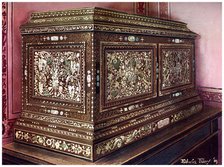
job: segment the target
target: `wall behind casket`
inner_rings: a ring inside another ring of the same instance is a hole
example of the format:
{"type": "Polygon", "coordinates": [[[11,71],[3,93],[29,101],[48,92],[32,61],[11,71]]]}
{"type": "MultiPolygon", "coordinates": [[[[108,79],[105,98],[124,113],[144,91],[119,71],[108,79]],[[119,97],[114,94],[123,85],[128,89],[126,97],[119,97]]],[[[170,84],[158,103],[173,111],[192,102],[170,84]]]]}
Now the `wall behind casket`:
{"type": "Polygon", "coordinates": [[[218,88],[222,88],[222,39],[222,4],[218,2],[214,3],[171,3],[171,18],[178,21],[182,21],[187,23],[189,28],[190,29],[195,32],[200,36],[196,40],[196,77],[197,75],[196,82],[198,86],[201,86],[218,88]]]}

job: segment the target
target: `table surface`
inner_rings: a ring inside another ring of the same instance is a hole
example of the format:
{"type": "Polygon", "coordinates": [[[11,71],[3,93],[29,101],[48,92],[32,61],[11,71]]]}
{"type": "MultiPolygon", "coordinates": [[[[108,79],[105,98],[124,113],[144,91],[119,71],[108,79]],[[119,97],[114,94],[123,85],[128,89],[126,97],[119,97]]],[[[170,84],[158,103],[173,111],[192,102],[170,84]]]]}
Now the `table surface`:
{"type": "Polygon", "coordinates": [[[34,163],[41,164],[46,164],[69,165],[97,165],[114,164],[114,165],[127,163],[131,160],[136,159],[141,155],[154,148],[158,146],[182,136],[188,132],[192,129],[204,123],[210,119],[214,118],[220,114],[221,116],[221,109],[219,108],[209,106],[205,105],[203,111],[190,117],[178,123],[172,125],[156,133],[146,137],[138,141],[112,153],[94,162],[87,161],[60,153],[54,152],[40,148],[24,144],[14,142],[3,146],[3,153],[7,154],[14,157],[23,159],[34,163]]]}

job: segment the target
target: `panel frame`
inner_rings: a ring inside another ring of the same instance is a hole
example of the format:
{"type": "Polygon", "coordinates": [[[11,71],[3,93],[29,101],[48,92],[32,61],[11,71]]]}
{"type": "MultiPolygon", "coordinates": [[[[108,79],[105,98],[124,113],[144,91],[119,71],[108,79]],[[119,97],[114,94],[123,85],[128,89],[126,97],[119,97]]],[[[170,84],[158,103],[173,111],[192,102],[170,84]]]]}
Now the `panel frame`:
{"type": "Polygon", "coordinates": [[[159,43],[158,46],[159,67],[158,86],[158,96],[162,96],[170,94],[177,92],[182,91],[186,89],[194,88],[195,86],[195,70],[194,65],[195,67],[194,61],[195,57],[194,46],[193,44],[170,44],[164,43],[166,44],[159,43]],[[177,85],[171,86],[168,88],[163,89],[162,86],[163,83],[162,78],[163,74],[162,69],[163,68],[162,61],[162,49],[190,49],[191,51],[190,65],[190,82],[186,84],[177,85]]]}
{"type": "Polygon", "coordinates": [[[157,52],[157,44],[155,43],[147,43],[119,42],[109,42],[101,41],[100,44],[100,67],[101,71],[100,78],[100,89],[101,87],[100,94],[100,112],[104,112],[104,109],[111,108],[116,108],[123,104],[139,102],[143,101],[157,97],[157,85],[156,72],[157,52]],[[138,95],[120,99],[116,100],[111,100],[111,102],[106,102],[106,96],[105,98],[106,92],[105,94],[106,88],[106,71],[106,67],[105,63],[106,59],[104,53],[107,48],[111,49],[126,50],[130,49],[131,50],[138,50],[139,48],[139,51],[144,50],[151,49],[153,50],[152,61],[153,66],[152,67],[152,75],[151,79],[152,83],[151,88],[152,86],[152,90],[149,95],[149,93],[140,94],[138,95]]]}
{"type": "Polygon", "coordinates": [[[45,111],[45,113],[51,113],[52,115],[51,111],[56,109],[65,113],[67,112],[65,111],[74,111],[83,114],[87,114],[86,107],[86,74],[86,42],[82,41],[84,42],[77,42],[47,43],[33,43],[35,42],[30,43],[25,42],[26,50],[25,54],[26,56],[26,66],[24,63],[24,86],[25,90],[23,90],[24,97],[27,99],[23,101],[23,107],[29,110],[34,107],[40,108],[38,109],[41,110],[45,111]],[[81,81],[81,99],[82,99],[80,103],[77,103],[71,100],[66,100],[55,98],[40,96],[35,96],[34,93],[34,61],[33,52],[37,50],[49,50],[54,49],[57,48],[60,50],[71,50],[80,51],[81,53],[81,68],[80,66],[81,72],[80,71],[81,81]],[[25,74],[27,69],[27,77],[25,74]]]}

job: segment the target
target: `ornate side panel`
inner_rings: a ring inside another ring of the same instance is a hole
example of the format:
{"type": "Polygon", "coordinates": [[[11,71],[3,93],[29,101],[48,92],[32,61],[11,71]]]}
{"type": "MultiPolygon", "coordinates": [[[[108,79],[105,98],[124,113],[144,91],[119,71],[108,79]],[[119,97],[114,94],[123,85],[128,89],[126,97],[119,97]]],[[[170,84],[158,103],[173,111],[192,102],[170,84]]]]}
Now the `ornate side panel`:
{"type": "Polygon", "coordinates": [[[179,44],[159,44],[159,59],[160,67],[159,72],[160,70],[159,79],[159,95],[163,95],[168,94],[174,92],[181,91],[181,90],[194,87],[194,69],[193,65],[194,57],[193,45],[179,44]]]}
{"type": "Polygon", "coordinates": [[[54,101],[54,105],[59,105],[65,103],[69,106],[73,106],[78,108],[81,110],[83,109],[84,95],[84,61],[85,43],[75,43],[72,45],[61,46],[57,45],[45,46],[29,45],[30,62],[29,73],[30,79],[29,88],[30,102],[34,102],[42,103],[43,100],[50,101],[54,101]],[[74,104],[68,104],[72,102],[74,104]]]}
{"type": "Polygon", "coordinates": [[[94,62],[92,54],[93,43],[92,40],[92,33],[86,33],[52,34],[26,35],[22,36],[23,47],[23,106],[21,118],[17,120],[14,128],[15,130],[14,140],[17,141],[22,142],[52,150],[61,152],[86,159],[92,160],[92,146],[91,142],[93,139],[93,123],[91,122],[93,118],[92,113],[93,96],[92,86],[94,86],[92,79],[92,71],[94,62]]]}
{"type": "MultiPolygon", "coordinates": [[[[26,43],[26,48],[27,46],[29,56],[28,59],[28,67],[24,71],[25,78],[28,86],[26,90],[27,100],[25,105],[28,107],[29,105],[40,107],[38,106],[43,105],[44,110],[48,112],[58,112],[57,107],[65,106],[69,109],[74,108],[80,113],[85,113],[85,96],[84,92],[85,82],[84,80],[85,76],[84,68],[85,64],[84,60],[85,54],[85,42],[81,43],[75,43],[67,45],[59,45],[55,44],[45,45],[40,45],[32,43],[26,43]],[[45,104],[56,107],[54,108],[48,109],[45,104]]],[[[60,112],[60,116],[66,113],[60,112]]]]}
{"type": "Polygon", "coordinates": [[[156,44],[142,43],[133,43],[129,42],[125,43],[121,42],[101,42],[101,67],[102,71],[101,82],[101,100],[100,98],[101,106],[101,111],[105,108],[115,106],[118,104],[122,104],[133,101],[138,100],[144,99],[149,99],[156,96],[156,80],[155,78],[156,72],[155,68],[156,64],[156,51],[157,47],[156,44]]]}
{"type": "Polygon", "coordinates": [[[89,86],[87,84],[87,74],[91,69],[92,57],[86,55],[91,55],[92,44],[91,41],[91,33],[81,34],[42,35],[30,36],[23,36],[23,52],[24,56],[23,63],[23,111],[28,111],[46,114],[50,114],[52,116],[56,116],[86,120],[90,120],[91,118],[89,103],[91,103],[91,99],[92,95],[89,86]]]}

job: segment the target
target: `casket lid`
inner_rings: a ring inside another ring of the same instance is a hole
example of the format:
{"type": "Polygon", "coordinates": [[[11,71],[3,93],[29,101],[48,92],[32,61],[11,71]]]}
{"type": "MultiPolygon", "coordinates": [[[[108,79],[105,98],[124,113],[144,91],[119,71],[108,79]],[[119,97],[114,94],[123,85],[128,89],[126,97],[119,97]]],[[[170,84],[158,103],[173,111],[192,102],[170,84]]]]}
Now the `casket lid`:
{"type": "Polygon", "coordinates": [[[99,31],[120,32],[125,33],[122,31],[126,30],[126,33],[138,33],[158,36],[170,36],[169,32],[175,31],[177,35],[183,34],[183,37],[193,38],[197,35],[188,29],[186,23],[181,22],[155,18],[151,17],[132,14],[129,14],[124,12],[107,9],[95,7],[93,8],[85,8],[69,10],[58,11],[40,12],[36,12],[32,13],[29,22],[21,26],[21,30],[22,34],[33,33],[42,33],[57,32],[64,31],[62,32],[81,31],[99,31]],[[159,28],[160,32],[157,31],[159,28]],[[162,32],[161,30],[166,30],[162,32]]]}

